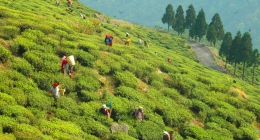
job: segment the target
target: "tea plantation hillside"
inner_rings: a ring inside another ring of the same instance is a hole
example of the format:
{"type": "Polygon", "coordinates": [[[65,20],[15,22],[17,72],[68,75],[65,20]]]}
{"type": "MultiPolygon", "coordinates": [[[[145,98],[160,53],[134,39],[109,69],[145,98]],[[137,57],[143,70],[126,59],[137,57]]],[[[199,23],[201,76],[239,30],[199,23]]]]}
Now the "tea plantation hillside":
{"type": "Polygon", "coordinates": [[[15,1],[3,0],[0,4],[0,114],[0,140],[7,140],[94,140],[132,140],[136,139],[149,140],[162,140],[163,131],[174,131],[177,140],[255,140],[259,139],[260,107],[260,89],[238,79],[236,84],[232,82],[233,77],[202,66],[195,58],[191,48],[185,39],[122,21],[117,20],[84,6],[76,0],[71,4],[74,11],[70,12],[66,0],[60,0],[60,5],[56,6],[53,0],[23,0],[15,1]],[[61,65],[61,58],[65,55],[74,55],[76,63],[72,78],[63,74],[60,69],[61,65]],[[54,81],[65,84],[66,88],[65,95],[55,101],[48,93],[54,81]],[[107,104],[112,100],[112,113],[110,119],[98,112],[102,104],[107,104]],[[136,106],[142,106],[144,110],[144,121],[138,122],[133,116],[136,106]],[[104,38],[107,34],[114,36],[113,47],[104,45],[104,38]],[[139,46],[137,42],[139,38],[148,42],[149,46],[139,46]],[[126,39],[125,32],[130,33],[130,46],[124,45],[126,39]],[[87,19],[81,18],[80,13],[85,14],[87,19]],[[173,61],[167,62],[168,56],[173,61]]]}

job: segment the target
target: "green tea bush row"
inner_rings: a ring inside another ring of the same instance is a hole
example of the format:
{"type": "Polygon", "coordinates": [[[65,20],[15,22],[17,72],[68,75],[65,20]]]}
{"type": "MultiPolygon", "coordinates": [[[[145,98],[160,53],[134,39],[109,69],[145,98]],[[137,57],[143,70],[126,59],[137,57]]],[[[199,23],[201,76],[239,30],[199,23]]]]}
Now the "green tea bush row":
{"type": "Polygon", "coordinates": [[[1,44],[0,46],[0,61],[4,63],[11,57],[11,52],[7,49],[5,49],[1,44]]]}
{"type": "Polygon", "coordinates": [[[195,125],[185,125],[184,128],[181,128],[185,131],[183,131],[183,135],[187,136],[185,137],[189,136],[193,138],[195,138],[199,140],[207,140],[205,139],[210,140],[211,138],[211,137],[204,129],[199,126],[195,125]]]}
{"type": "Polygon", "coordinates": [[[86,52],[82,50],[78,50],[77,53],[77,55],[75,55],[75,59],[83,66],[85,66],[92,67],[95,60],[95,57],[91,55],[92,54],[86,52]]]}
{"type": "Polygon", "coordinates": [[[95,92],[91,92],[84,90],[80,90],[82,91],[78,92],[79,98],[83,101],[87,102],[92,101],[96,101],[100,99],[100,95],[99,95],[95,92]]]}
{"type": "Polygon", "coordinates": [[[11,68],[18,71],[19,72],[26,76],[31,76],[33,74],[34,68],[29,62],[24,59],[18,57],[14,57],[12,60],[11,68]]]}
{"type": "Polygon", "coordinates": [[[136,126],[136,130],[138,134],[138,139],[146,140],[153,139],[161,139],[162,137],[163,132],[163,128],[155,123],[150,121],[145,121],[141,123],[136,126]]]}
{"type": "Polygon", "coordinates": [[[138,87],[138,83],[136,78],[134,74],[128,71],[125,71],[121,72],[116,72],[115,75],[116,80],[118,80],[118,85],[121,86],[125,86],[135,89],[138,87]]]}
{"type": "Polygon", "coordinates": [[[82,89],[92,92],[96,92],[100,87],[100,83],[99,83],[97,74],[91,71],[92,70],[84,69],[84,73],[81,74],[83,75],[76,77],[76,79],[77,83],[75,88],[76,88],[77,91],[81,91],[82,89]]]}
{"type": "Polygon", "coordinates": [[[15,38],[18,34],[19,36],[19,33],[20,29],[18,27],[14,26],[10,26],[6,25],[8,26],[2,26],[2,29],[0,29],[2,33],[3,32],[4,33],[1,37],[7,40],[15,38]]]}
{"type": "Polygon", "coordinates": [[[26,29],[23,33],[22,31],[22,36],[25,38],[29,39],[30,41],[35,43],[38,44],[42,45],[43,43],[43,39],[45,36],[46,35],[42,32],[38,30],[27,29],[27,31],[26,29]]]}
{"type": "Polygon", "coordinates": [[[116,87],[116,91],[115,95],[118,96],[126,98],[129,100],[134,101],[141,101],[139,100],[143,98],[140,92],[139,94],[135,89],[125,86],[121,86],[117,88],[116,87]]]}

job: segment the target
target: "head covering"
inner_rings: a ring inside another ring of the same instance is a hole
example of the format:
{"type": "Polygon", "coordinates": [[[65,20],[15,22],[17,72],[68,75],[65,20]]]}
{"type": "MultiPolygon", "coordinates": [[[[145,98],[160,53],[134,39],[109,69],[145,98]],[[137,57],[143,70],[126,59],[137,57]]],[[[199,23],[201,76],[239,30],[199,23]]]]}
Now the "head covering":
{"type": "Polygon", "coordinates": [[[59,84],[55,82],[53,85],[55,87],[57,87],[59,84]]]}
{"type": "Polygon", "coordinates": [[[102,108],[106,108],[106,104],[104,104],[103,103],[102,108]]]}
{"type": "Polygon", "coordinates": [[[170,134],[166,131],[163,132],[164,134],[165,135],[168,134],[166,135],[170,134]]]}
{"type": "Polygon", "coordinates": [[[62,60],[65,60],[66,58],[66,56],[64,56],[63,55],[62,60]]]}
{"type": "Polygon", "coordinates": [[[138,109],[141,110],[144,108],[140,106],[139,105],[138,109]]]}

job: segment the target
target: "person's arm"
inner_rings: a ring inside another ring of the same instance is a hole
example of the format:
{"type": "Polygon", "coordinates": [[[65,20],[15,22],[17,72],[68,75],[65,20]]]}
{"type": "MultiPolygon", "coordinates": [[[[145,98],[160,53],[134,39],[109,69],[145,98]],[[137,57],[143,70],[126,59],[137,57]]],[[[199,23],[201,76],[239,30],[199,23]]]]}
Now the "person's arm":
{"type": "Polygon", "coordinates": [[[138,119],[138,111],[139,110],[135,111],[135,118],[138,119]]]}

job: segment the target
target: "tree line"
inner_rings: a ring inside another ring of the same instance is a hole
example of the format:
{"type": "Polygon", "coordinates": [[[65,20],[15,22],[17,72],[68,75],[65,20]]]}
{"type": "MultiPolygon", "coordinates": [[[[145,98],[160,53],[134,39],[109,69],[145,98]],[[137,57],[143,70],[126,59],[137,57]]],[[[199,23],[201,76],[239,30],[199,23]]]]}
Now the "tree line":
{"type": "Polygon", "coordinates": [[[218,13],[217,13],[212,17],[212,21],[208,24],[207,24],[204,11],[202,8],[197,15],[194,8],[191,3],[186,11],[186,15],[184,17],[184,11],[181,5],[179,5],[175,13],[172,5],[168,3],[166,10],[161,19],[163,24],[168,24],[168,33],[171,26],[173,30],[174,30],[180,35],[184,33],[186,28],[189,32],[189,38],[201,41],[201,40],[205,35],[208,42],[215,47],[217,41],[222,41],[219,53],[220,56],[225,57],[225,68],[227,68],[227,63],[234,65],[234,75],[236,75],[236,70],[237,64],[242,64],[242,79],[245,80],[245,71],[246,67],[252,67],[252,84],[254,84],[255,71],[260,63],[260,59],[258,49],[252,49],[253,43],[252,45],[252,40],[249,32],[246,32],[242,35],[240,31],[238,31],[236,36],[233,39],[230,31],[225,33],[223,24],[220,17],[218,13]]]}

